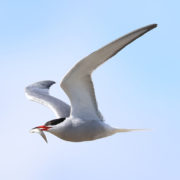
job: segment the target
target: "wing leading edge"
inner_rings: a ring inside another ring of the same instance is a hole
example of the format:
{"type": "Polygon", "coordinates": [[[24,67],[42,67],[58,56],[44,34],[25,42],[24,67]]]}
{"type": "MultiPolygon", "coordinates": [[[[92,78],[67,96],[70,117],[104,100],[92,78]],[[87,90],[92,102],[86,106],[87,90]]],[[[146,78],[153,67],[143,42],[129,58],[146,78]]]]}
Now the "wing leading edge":
{"type": "Polygon", "coordinates": [[[133,41],[141,36],[147,32],[151,30],[157,26],[156,24],[152,24],[141,28],[134,31],[126,35],[121,37],[105,46],[94,52],[77,63],[66,75],[62,81],[61,84],[62,89],[63,89],[69,98],[71,102],[71,116],[81,118],[85,120],[102,120],[102,117],[98,109],[98,106],[96,100],[95,93],[91,77],[91,74],[95,69],[106,61],[117,53],[122,49],[133,41]]]}

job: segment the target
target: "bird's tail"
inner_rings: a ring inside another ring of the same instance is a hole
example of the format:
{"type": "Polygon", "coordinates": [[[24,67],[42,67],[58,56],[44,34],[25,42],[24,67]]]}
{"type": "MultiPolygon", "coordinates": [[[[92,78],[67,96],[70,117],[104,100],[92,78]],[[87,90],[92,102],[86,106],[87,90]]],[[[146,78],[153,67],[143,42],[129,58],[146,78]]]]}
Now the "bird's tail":
{"type": "Polygon", "coordinates": [[[115,131],[116,133],[121,132],[129,132],[142,131],[151,131],[151,129],[117,129],[116,127],[115,131]]]}

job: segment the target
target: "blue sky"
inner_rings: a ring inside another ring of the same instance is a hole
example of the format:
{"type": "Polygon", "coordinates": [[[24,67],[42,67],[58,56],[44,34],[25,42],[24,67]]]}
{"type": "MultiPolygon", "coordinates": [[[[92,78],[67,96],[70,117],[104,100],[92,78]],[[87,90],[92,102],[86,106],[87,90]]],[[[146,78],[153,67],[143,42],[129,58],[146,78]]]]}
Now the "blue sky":
{"type": "Polygon", "coordinates": [[[124,1],[113,0],[109,1],[95,0],[88,1],[76,0],[46,1],[48,0],[15,1],[0,1],[0,20],[1,26],[0,30],[1,94],[1,120],[0,135],[1,139],[0,168],[0,179],[35,180],[61,179],[65,180],[78,179],[94,180],[99,179],[109,180],[114,179],[133,180],[180,179],[179,168],[180,156],[179,131],[180,123],[180,85],[179,81],[180,73],[180,57],[179,53],[180,41],[179,1],[175,0],[170,1],[156,0],[145,1],[141,0],[132,1],[128,0],[124,1]],[[38,135],[27,132],[33,127],[42,124],[49,120],[54,119],[54,114],[47,108],[33,102],[28,101],[24,95],[24,88],[31,83],[42,80],[53,80],[58,83],[51,88],[51,94],[69,102],[65,94],[59,87],[59,83],[67,71],[80,59],[115,39],[133,30],[152,23],[157,23],[158,27],[132,43],[93,73],[93,77],[99,108],[105,118],[106,122],[114,126],[125,128],[153,128],[152,132],[143,132],[119,134],[92,142],[74,143],[63,141],[47,133],[48,145],[38,135]]]}

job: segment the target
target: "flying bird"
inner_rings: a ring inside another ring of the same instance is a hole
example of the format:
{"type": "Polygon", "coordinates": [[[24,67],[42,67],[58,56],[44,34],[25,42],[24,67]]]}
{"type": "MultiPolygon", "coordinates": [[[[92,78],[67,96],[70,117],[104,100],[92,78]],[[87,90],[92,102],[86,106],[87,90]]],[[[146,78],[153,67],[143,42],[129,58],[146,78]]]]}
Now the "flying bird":
{"type": "Polygon", "coordinates": [[[147,26],[146,26],[129,33],[123,36],[94,52],[78,62],[65,76],[62,81],[60,85],[70,100],[71,106],[61,100],[54,97],[49,94],[49,88],[56,82],[47,80],[34,83],[26,87],[25,92],[27,98],[31,100],[42,104],[50,108],[56,115],[56,119],[51,120],[47,122],[43,125],[33,128],[30,132],[35,133],[39,133],[44,139],[47,143],[47,140],[44,132],[48,132],[64,140],[69,141],[75,142],[88,141],[94,140],[112,135],[117,133],[124,132],[129,132],[142,130],[144,129],[121,129],[112,127],[105,122],[98,108],[94,89],[92,80],[91,75],[94,70],[116,54],[122,49],[133,41],[154,28],[157,27],[157,24],[152,24],[147,26]]]}

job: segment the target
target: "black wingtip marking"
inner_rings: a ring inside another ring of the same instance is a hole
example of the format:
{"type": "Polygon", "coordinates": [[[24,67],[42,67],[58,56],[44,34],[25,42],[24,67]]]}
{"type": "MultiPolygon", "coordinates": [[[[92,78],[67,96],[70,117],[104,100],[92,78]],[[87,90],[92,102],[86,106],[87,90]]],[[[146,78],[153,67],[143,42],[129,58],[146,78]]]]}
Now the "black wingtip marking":
{"type": "Polygon", "coordinates": [[[42,87],[46,88],[50,88],[53,84],[57,83],[56,82],[48,80],[44,81],[41,81],[37,83],[40,84],[42,87]]]}
{"type": "Polygon", "coordinates": [[[157,27],[159,25],[157,24],[152,24],[148,26],[150,27],[148,28],[152,29],[157,27]]]}

